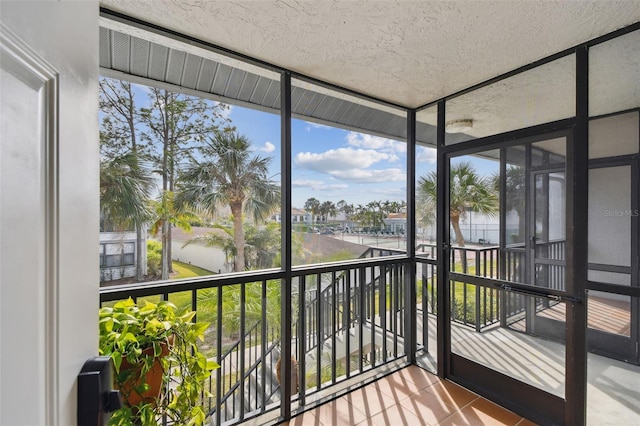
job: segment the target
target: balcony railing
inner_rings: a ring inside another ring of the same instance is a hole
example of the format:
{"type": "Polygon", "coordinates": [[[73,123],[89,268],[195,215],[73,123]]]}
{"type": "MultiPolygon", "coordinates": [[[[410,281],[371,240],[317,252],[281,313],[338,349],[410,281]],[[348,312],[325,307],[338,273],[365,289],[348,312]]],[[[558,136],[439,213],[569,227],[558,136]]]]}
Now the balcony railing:
{"type": "Polygon", "coordinates": [[[281,294],[281,280],[286,279],[281,271],[267,271],[194,279],[189,281],[149,283],[102,288],[100,295],[102,305],[126,298],[171,301],[180,308],[197,311],[197,320],[211,323],[200,349],[220,365],[206,386],[212,396],[203,396],[202,403],[216,425],[239,422],[278,408],[282,399],[278,364],[281,357],[283,329],[291,329],[291,355],[295,366],[291,399],[302,408],[317,393],[404,356],[405,278],[407,259],[389,256],[362,260],[352,265],[332,265],[300,268],[292,272],[290,296],[281,294]],[[280,318],[280,303],[292,303],[292,318],[280,318]]]}
{"type": "MultiPolygon", "coordinates": [[[[436,314],[437,285],[436,248],[432,245],[417,246],[416,306],[406,306],[409,261],[400,250],[371,248],[358,261],[296,268],[288,273],[272,270],[206,277],[176,282],[163,282],[107,287],[100,289],[101,304],[128,298],[171,301],[179,307],[196,311],[197,319],[211,323],[200,349],[220,365],[206,385],[210,395],[202,395],[202,403],[215,425],[236,423],[279,408],[282,398],[289,398],[301,409],[328,389],[404,357],[406,333],[416,333],[418,350],[429,352],[428,317],[436,314]],[[293,370],[288,378],[280,378],[280,357],[292,359],[293,370]],[[417,324],[404,323],[408,309],[417,309],[417,324]],[[291,318],[281,318],[281,303],[291,303],[291,318]],[[291,379],[291,395],[282,395],[281,381],[291,379]],[[289,280],[288,292],[281,292],[283,280],[289,280]],[[281,345],[284,334],[290,336],[290,345],[281,345]],[[292,348],[289,354],[280,354],[284,347],[292,348]]],[[[451,315],[454,322],[478,331],[497,323],[507,325],[524,312],[524,305],[515,294],[501,300],[497,290],[451,280],[451,315]]],[[[524,248],[512,247],[500,252],[499,247],[463,248],[451,248],[450,269],[456,273],[499,278],[501,269],[505,278],[514,280],[524,276],[524,248]]]]}

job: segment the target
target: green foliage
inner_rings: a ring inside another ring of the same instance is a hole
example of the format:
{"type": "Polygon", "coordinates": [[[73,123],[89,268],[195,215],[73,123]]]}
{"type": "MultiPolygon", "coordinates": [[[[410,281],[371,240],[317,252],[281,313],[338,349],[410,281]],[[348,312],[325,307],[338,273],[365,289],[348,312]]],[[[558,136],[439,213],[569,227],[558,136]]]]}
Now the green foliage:
{"type": "Polygon", "coordinates": [[[189,278],[193,277],[214,275],[215,272],[193,265],[178,261],[174,260],[172,262],[176,275],[170,278],[175,279],[189,278]]]}
{"type": "Polygon", "coordinates": [[[162,247],[161,243],[155,240],[147,240],[147,260],[148,274],[154,277],[159,277],[161,273],[161,265],[162,247]]]}
{"type": "Polygon", "coordinates": [[[115,383],[122,390],[125,401],[133,393],[142,394],[150,388],[145,378],[136,382],[138,374],[135,369],[125,368],[124,360],[132,366],[139,366],[139,377],[144,378],[158,359],[161,364],[163,373],[162,390],[159,397],[152,401],[145,399],[133,407],[126,405],[112,414],[109,425],[129,425],[133,424],[156,425],[161,416],[167,416],[170,422],[182,425],[189,424],[202,425],[206,416],[199,404],[200,396],[207,393],[204,387],[204,382],[218,366],[215,362],[209,360],[198,351],[197,342],[204,340],[204,334],[209,325],[202,322],[192,322],[195,312],[178,314],[175,305],[164,300],[156,304],[146,301],[141,308],[130,299],[117,302],[113,307],[100,308],[99,317],[100,343],[99,354],[111,357],[116,372],[115,383]]]}
{"type": "Polygon", "coordinates": [[[272,158],[255,155],[250,140],[235,132],[216,132],[197,148],[202,160],[188,165],[180,175],[179,190],[176,197],[177,203],[191,206],[212,216],[222,207],[229,207],[233,221],[234,272],[244,271],[247,266],[245,258],[245,234],[243,216],[247,215],[255,225],[265,221],[280,207],[280,186],[269,177],[269,168],[272,158]]]}
{"type": "MultiPolygon", "coordinates": [[[[451,226],[453,227],[458,247],[464,247],[464,238],[459,225],[460,219],[465,217],[467,211],[473,211],[491,216],[497,214],[499,207],[499,193],[496,189],[495,178],[480,176],[471,162],[465,161],[451,165],[450,172],[449,199],[449,211],[451,226]]],[[[431,172],[417,179],[417,217],[419,221],[425,224],[433,223],[435,219],[435,211],[437,192],[437,172],[431,172]]]]}

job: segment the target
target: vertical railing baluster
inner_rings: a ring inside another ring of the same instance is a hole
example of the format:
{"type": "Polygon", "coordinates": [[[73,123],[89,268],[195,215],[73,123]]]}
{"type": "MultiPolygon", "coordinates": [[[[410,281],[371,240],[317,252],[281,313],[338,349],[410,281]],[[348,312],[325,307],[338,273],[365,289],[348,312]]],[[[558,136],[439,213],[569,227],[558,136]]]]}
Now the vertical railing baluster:
{"type": "Polygon", "coordinates": [[[261,366],[262,400],[262,407],[261,411],[264,411],[266,407],[266,357],[267,335],[267,285],[267,280],[262,280],[261,299],[261,335],[260,354],[261,366]]]}
{"type": "Polygon", "coordinates": [[[381,322],[382,337],[382,341],[383,359],[385,363],[388,357],[387,344],[387,328],[388,330],[387,321],[387,265],[380,265],[380,283],[379,306],[381,322]]]}
{"type": "Polygon", "coordinates": [[[463,324],[467,325],[468,324],[467,315],[468,302],[467,297],[467,289],[469,284],[465,282],[462,283],[463,287],[463,324]]]}
{"type": "Polygon", "coordinates": [[[245,410],[245,381],[244,377],[245,373],[245,360],[246,356],[245,352],[246,348],[245,334],[246,328],[246,283],[243,281],[240,285],[240,334],[239,355],[239,386],[240,402],[239,406],[240,416],[240,421],[244,420],[245,410]]]}
{"type": "MultiPolygon", "coordinates": [[[[299,401],[299,406],[304,407],[305,403],[306,389],[306,335],[306,327],[305,308],[306,302],[305,291],[306,293],[305,285],[306,275],[302,275],[298,277],[299,289],[299,310],[300,314],[298,336],[299,343],[298,352],[298,363],[299,401]]],[[[281,380],[291,380],[291,376],[286,378],[282,378],[281,380]]]]}
{"type": "MultiPolygon", "coordinates": [[[[481,301],[481,296],[480,294],[481,290],[481,286],[477,285],[474,285],[475,289],[475,328],[478,333],[481,329],[481,308],[482,310],[481,301]]],[[[476,274],[477,276],[481,275],[480,255],[480,251],[475,250],[476,274]]]]}
{"type": "Polygon", "coordinates": [[[346,377],[349,378],[351,371],[350,367],[351,365],[350,360],[351,356],[350,347],[350,340],[351,318],[351,274],[353,270],[351,268],[346,275],[346,280],[344,302],[343,300],[344,307],[345,325],[345,355],[346,359],[345,363],[346,377]]]}
{"type": "Polygon", "coordinates": [[[358,331],[359,329],[358,338],[358,365],[360,374],[363,370],[363,355],[364,357],[363,341],[365,314],[365,309],[366,305],[365,300],[366,274],[366,270],[363,266],[358,269],[359,273],[359,281],[357,285],[359,298],[358,309],[358,331]]]}
{"type": "Polygon", "coordinates": [[[222,381],[225,367],[222,363],[222,301],[223,297],[222,286],[218,285],[217,289],[216,320],[216,352],[217,362],[221,368],[217,370],[216,381],[216,407],[215,422],[216,426],[220,426],[222,421],[221,414],[222,409],[221,405],[222,387],[222,381]]]}
{"type": "MultiPolygon", "coordinates": [[[[370,313],[371,335],[371,368],[375,367],[376,363],[376,346],[377,348],[376,339],[376,317],[375,304],[376,300],[375,295],[375,287],[376,277],[375,272],[377,267],[373,266],[370,268],[371,272],[370,297],[370,313]]],[[[378,269],[379,272],[379,266],[378,269]]]]}
{"type": "Polygon", "coordinates": [[[336,343],[337,321],[337,313],[338,305],[337,307],[336,284],[336,272],[332,271],[331,283],[332,289],[331,295],[332,299],[332,326],[331,331],[331,361],[332,375],[331,380],[332,384],[336,384],[336,370],[337,366],[336,357],[336,343]]]}
{"type": "Polygon", "coordinates": [[[400,297],[399,292],[399,279],[398,274],[397,265],[392,265],[390,269],[391,269],[392,273],[392,281],[393,295],[392,299],[393,303],[392,307],[393,317],[393,328],[394,342],[393,346],[394,352],[394,358],[398,358],[398,323],[399,301],[400,297]]]}
{"type": "Polygon", "coordinates": [[[427,264],[420,264],[421,269],[422,283],[422,308],[423,312],[422,319],[423,328],[422,326],[423,352],[425,353],[429,353],[429,341],[428,337],[429,325],[429,314],[428,297],[429,295],[427,277],[427,271],[430,269],[431,265],[427,264]]]}
{"type": "Polygon", "coordinates": [[[322,374],[322,342],[324,337],[323,326],[323,306],[322,300],[323,296],[321,291],[322,287],[322,279],[321,281],[322,274],[318,273],[316,276],[316,293],[317,313],[316,338],[317,344],[316,362],[317,374],[316,389],[321,390],[322,374]]]}

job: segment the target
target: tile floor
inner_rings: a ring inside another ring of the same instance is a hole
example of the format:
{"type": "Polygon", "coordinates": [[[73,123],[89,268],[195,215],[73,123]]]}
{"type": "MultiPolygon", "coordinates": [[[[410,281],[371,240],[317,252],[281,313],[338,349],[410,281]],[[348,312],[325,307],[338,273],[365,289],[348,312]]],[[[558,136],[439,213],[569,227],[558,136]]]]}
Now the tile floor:
{"type": "Polygon", "coordinates": [[[462,425],[496,425],[527,426],[533,423],[457,385],[439,378],[416,366],[410,366],[369,385],[293,418],[287,425],[333,426],[352,425],[396,426],[407,425],[441,425],[445,426],[462,425]]]}

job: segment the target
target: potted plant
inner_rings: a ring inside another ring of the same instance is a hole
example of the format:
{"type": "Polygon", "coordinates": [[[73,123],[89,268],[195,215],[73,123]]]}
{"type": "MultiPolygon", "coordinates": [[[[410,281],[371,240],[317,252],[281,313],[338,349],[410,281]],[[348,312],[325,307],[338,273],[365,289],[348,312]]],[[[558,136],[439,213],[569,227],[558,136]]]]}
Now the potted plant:
{"type": "Polygon", "coordinates": [[[192,322],[196,312],[178,314],[176,306],[167,301],[153,303],[146,301],[140,306],[130,299],[100,309],[99,318],[100,340],[99,353],[112,358],[115,373],[114,386],[122,393],[123,407],[112,414],[109,425],[129,425],[134,424],[155,425],[164,417],[174,424],[202,424],[206,417],[201,405],[201,397],[208,394],[204,388],[204,382],[219,365],[209,360],[198,350],[197,341],[203,340],[205,331],[208,327],[207,323],[192,322]]]}

